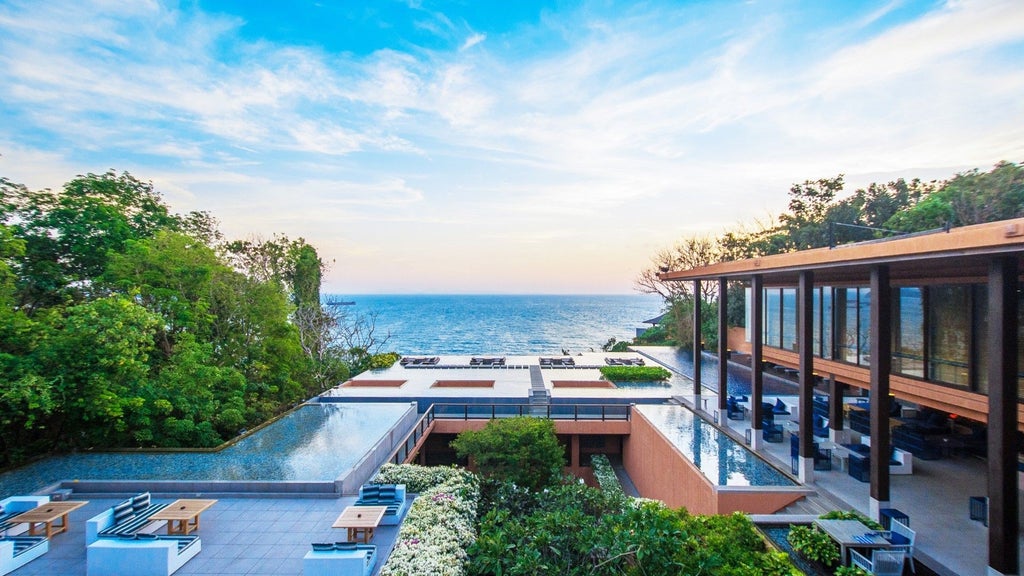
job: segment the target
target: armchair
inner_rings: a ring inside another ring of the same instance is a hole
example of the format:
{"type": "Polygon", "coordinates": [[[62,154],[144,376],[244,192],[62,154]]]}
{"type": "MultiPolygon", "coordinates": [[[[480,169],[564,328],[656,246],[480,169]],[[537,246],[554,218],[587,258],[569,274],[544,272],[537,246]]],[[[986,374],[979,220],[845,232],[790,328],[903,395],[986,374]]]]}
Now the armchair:
{"type": "Polygon", "coordinates": [[[866,557],[855,550],[850,551],[852,565],[860,568],[875,576],[902,576],[905,554],[903,550],[893,550],[877,549],[872,551],[872,556],[870,560],[866,557]]]}
{"type": "Polygon", "coordinates": [[[889,550],[902,550],[905,554],[905,558],[909,560],[912,572],[916,574],[916,571],[913,560],[913,554],[916,537],[916,532],[901,522],[897,519],[892,519],[889,534],[885,537],[894,545],[889,550]]]}

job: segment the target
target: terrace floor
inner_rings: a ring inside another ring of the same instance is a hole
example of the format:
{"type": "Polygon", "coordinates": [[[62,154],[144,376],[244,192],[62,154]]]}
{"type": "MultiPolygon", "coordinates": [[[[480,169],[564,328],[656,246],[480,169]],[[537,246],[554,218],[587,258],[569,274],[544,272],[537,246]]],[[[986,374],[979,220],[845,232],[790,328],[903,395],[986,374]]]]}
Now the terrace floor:
{"type": "MultiPolygon", "coordinates": [[[[912,475],[890,475],[890,505],[908,514],[912,527],[918,535],[914,556],[940,575],[959,576],[982,575],[987,572],[988,556],[987,528],[981,523],[969,519],[969,497],[986,494],[987,471],[985,460],[970,455],[929,461],[914,459],[912,475]]],[[[858,481],[834,464],[832,471],[816,471],[813,485],[822,497],[833,502],[843,509],[855,509],[867,515],[869,503],[869,484],[858,481]]],[[[782,470],[790,471],[790,445],[787,431],[783,443],[766,443],[759,453],[782,470]]],[[[743,443],[746,429],[750,427],[750,421],[725,420],[733,437],[743,443]]],[[[703,408],[705,398],[709,407],[717,405],[717,396],[706,393],[699,404],[703,408]]],[[[692,407],[694,398],[690,396],[676,398],[692,407]]],[[[1024,559],[1024,536],[1019,543],[1024,559]]],[[[1024,526],[1024,512],[1020,521],[1024,526]]]]}
{"type": "MultiPolygon", "coordinates": [[[[210,575],[264,575],[301,576],[303,572],[303,558],[313,542],[332,542],[345,539],[345,531],[330,527],[343,509],[354,502],[354,497],[335,499],[291,498],[222,498],[201,516],[201,529],[194,533],[201,537],[202,551],[176,572],[175,576],[210,575]]],[[[16,576],[86,576],[85,521],[122,499],[90,499],[88,505],[70,514],[70,530],[51,539],[49,552],[10,574],[16,576]]],[[[372,543],[378,545],[378,559],[373,574],[377,574],[394,544],[398,526],[383,526],[376,530],[372,543]]],[[[156,502],[170,499],[154,497],[156,502]]]]}

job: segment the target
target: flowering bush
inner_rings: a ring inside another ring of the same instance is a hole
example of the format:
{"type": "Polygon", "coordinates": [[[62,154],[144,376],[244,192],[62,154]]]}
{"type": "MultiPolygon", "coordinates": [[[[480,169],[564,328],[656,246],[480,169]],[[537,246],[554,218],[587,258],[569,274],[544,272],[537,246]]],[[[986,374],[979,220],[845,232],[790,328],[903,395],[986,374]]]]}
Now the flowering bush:
{"type": "Polygon", "coordinates": [[[593,472],[601,490],[612,495],[625,496],[620,482],[606,455],[602,454],[596,454],[591,457],[591,464],[593,472]]]}
{"type": "Polygon", "coordinates": [[[445,576],[463,576],[466,572],[467,555],[466,550],[476,539],[475,525],[479,495],[479,484],[475,475],[459,468],[423,467],[412,465],[385,465],[373,481],[379,483],[406,484],[408,492],[419,494],[412,504],[399,532],[395,547],[380,572],[381,576],[410,576],[426,574],[445,576]]]}

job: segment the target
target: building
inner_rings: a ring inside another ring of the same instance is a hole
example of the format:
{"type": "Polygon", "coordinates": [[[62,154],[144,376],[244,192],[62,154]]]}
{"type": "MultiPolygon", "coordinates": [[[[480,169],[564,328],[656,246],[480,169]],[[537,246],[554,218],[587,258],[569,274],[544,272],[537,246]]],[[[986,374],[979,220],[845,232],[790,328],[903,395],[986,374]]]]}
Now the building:
{"type": "MultiPolygon", "coordinates": [[[[963,439],[946,433],[946,441],[958,445],[970,438],[979,441],[988,463],[988,570],[990,574],[1019,574],[1018,474],[1024,406],[1020,405],[1022,377],[1020,262],[1024,251],[1024,218],[886,240],[789,253],[663,273],[661,280],[694,282],[696,295],[702,282],[717,282],[723,305],[729,290],[748,289],[748,342],[730,341],[724,306],[719,315],[720,356],[728,356],[729,348],[749,350],[752,373],[752,445],[760,442],[762,379],[767,365],[780,365],[799,372],[800,477],[813,477],[812,442],[813,394],[816,383],[827,382],[830,433],[840,438],[848,428],[842,402],[846,390],[861,389],[870,397],[866,429],[871,438],[870,461],[888,461],[893,442],[920,442],[920,450],[932,446],[931,439],[894,427],[889,417],[898,402],[943,415],[950,432],[963,431],[963,426],[949,420],[973,423],[963,439]]],[[[889,471],[887,466],[870,467],[870,509],[875,517],[889,505],[889,471]]],[[[719,389],[719,409],[725,412],[727,393],[719,389]]]]}

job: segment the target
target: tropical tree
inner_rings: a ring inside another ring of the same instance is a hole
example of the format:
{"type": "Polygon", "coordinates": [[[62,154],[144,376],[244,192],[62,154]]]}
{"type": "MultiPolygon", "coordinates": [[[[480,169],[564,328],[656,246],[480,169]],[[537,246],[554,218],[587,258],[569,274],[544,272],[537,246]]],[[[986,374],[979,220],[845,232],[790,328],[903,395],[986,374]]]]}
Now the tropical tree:
{"type": "Polygon", "coordinates": [[[525,417],[490,420],[482,430],[461,432],[451,444],[460,458],[468,458],[483,477],[512,482],[521,487],[535,491],[558,483],[565,465],[563,448],[558,443],[553,422],[549,419],[525,417]]]}

